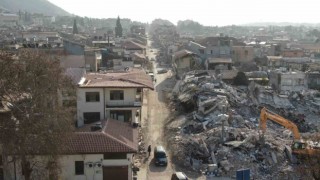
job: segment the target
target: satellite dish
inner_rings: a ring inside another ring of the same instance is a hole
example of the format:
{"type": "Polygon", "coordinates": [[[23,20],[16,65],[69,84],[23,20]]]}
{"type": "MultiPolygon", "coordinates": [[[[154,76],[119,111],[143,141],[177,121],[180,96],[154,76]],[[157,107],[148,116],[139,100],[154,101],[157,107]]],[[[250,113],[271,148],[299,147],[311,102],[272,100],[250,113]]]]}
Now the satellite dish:
{"type": "Polygon", "coordinates": [[[93,163],[92,162],[88,162],[88,167],[91,168],[93,167],[93,163]]]}
{"type": "Polygon", "coordinates": [[[102,165],[100,162],[99,163],[95,163],[95,166],[100,168],[102,165]]]}

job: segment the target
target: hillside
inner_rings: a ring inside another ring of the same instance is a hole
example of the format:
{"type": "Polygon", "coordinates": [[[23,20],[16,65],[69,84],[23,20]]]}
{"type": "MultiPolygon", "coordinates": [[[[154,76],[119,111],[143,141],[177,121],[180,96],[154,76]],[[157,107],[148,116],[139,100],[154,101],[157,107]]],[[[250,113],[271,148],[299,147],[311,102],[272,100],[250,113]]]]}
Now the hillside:
{"type": "Polygon", "coordinates": [[[42,13],[46,15],[62,15],[60,16],[66,15],[70,15],[69,13],[57,6],[46,0],[0,0],[0,7],[7,9],[12,12],[18,12],[19,10],[24,11],[35,13],[42,13]]]}

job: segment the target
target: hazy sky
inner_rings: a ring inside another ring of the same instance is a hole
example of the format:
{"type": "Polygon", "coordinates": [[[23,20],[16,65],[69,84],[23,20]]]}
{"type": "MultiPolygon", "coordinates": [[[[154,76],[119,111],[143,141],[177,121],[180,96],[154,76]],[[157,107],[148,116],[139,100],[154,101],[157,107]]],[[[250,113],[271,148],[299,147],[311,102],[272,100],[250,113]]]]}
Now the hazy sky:
{"type": "Polygon", "coordinates": [[[240,24],[252,22],[295,22],[299,23],[304,22],[308,22],[315,23],[320,22],[319,0],[265,0],[186,0],[48,0],[51,2],[59,6],[69,12],[76,15],[100,18],[114,18],[119,15],[122,18],[129,18],[132,20],[144,22],[150,22],[156,18],[166,19],[176,24],[178,20],[183,20],[190,19],[198,22],[204,25],[221,25],[240,24]],[[88,3],[83,3],[84,1],[88,3]]]}

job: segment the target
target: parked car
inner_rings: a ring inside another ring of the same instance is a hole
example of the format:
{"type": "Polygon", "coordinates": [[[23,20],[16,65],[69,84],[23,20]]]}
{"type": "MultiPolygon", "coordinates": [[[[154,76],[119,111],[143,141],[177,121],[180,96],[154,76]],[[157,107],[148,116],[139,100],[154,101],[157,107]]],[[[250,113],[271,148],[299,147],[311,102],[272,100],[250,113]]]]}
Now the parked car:
{"type": "Polygon", "coordinates": [[[184,174],[186,173],[180,172],[176,172],[172,174],[171,180],[188,180],[189,178],[184,174]]]}
{"type": "Polygon", "coordinates": [[[158,69],[157,72],[159,74],[167,73],[169,71],[166,69],[158,69]]]}
{"type": "Polygon", "coordinates": [[[163,146],[156,146],[154,149],[154,153],[155,165],[158,166],[167,166],[167,157],[165,149],[164,150],[163,146]]]}

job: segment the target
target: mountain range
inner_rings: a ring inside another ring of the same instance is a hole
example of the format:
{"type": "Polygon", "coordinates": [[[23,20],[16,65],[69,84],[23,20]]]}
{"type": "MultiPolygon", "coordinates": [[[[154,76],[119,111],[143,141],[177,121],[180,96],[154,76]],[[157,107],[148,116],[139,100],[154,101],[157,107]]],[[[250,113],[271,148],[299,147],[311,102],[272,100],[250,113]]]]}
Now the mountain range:
{"type": "Polygon", "coordinates": [[[57,6],[46,0],[0,0],[0,8],[12,12],[19,12],[19,10],[22,12],[26,11],[30,13],[41,13],[47,15],[57,16],[57,15],[61,16],[70,15],[68,12],[57,6]]]}

